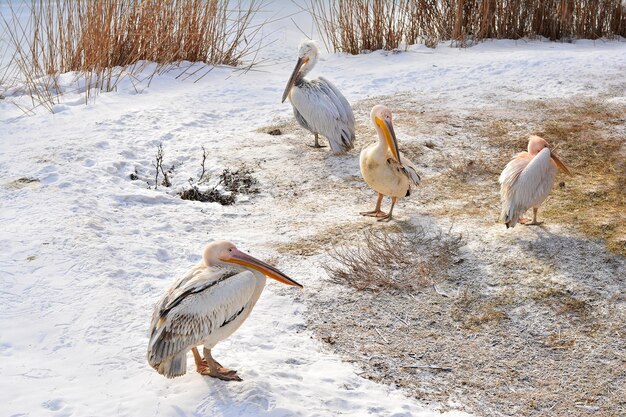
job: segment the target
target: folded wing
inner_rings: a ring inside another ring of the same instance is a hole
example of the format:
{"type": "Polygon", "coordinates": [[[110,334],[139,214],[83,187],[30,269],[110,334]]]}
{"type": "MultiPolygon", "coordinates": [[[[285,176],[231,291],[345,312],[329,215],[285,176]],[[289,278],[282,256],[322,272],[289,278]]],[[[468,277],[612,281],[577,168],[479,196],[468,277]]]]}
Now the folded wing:
{"type": "Polygon", "coordinates": [[[351,107],[345,98],[334,85],[322,77],[321,77],[315,80],[309,81],[304,80],[292,90],[290,99],[294,109],[294,113],[301,125],[314,133],[320,133],[328,139],[333,152],[345,152],[353,148],[355,137],[355,120],[351,107]]]}

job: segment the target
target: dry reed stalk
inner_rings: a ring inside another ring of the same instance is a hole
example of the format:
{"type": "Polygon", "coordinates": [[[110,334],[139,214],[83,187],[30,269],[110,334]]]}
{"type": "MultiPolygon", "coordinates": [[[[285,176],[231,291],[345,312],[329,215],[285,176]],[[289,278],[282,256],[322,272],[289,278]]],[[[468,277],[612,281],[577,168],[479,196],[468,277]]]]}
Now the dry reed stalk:
{"type": "Polygon", "coordinates": [[[239,1],[217,0],[39,0],[28,6],[29,18],[27,25],[20,25],[20,16],[24,10],[14,9],[11,3],[9,16],[2,16],[4,28],[10,35],[10,41],[15,50],[14,62],[35,102],[52,109],[59,91],[56,79],[59,74],[74,71],[85,74],[87,98],[91,91],[112,91],[122,76],[144,68],[141,62],[155,62],[158,71],[180,61],[202,62],[213,65],[238,65],[258,51],[261,42],[254,40],[263,24],[252,27],[251,21],[263,4],[262,0],[239,1]]]}
{"type": "Polygon", "coordinates": [[[468,46],[488,38],[510,39],[531,38],[540,36],[555,40],[613,38],[617,36],[626,36],[626,8],[620,0],[414,0],[311,0],[308,4],[308,9],[324,39],[327,49],[354,54],[377,49],[394,49],[403,44],[423,43],[432,48],[441,40],[449,40],[459,46],[468,46]]]}
{"type": "Polygon", "coordinates": [[[371,51],[381,49],[390,50],[399,48],[404,37],[405,28],[409,25],[405,17],[411,1],[407,0],[388,1],[384,0],[347,0],[343,1],[323,0],[311,0],[308,4],[308,9],[320,31],[326,35],[323,41],[328,49],[355,54],[365,51],[371,51]]]}

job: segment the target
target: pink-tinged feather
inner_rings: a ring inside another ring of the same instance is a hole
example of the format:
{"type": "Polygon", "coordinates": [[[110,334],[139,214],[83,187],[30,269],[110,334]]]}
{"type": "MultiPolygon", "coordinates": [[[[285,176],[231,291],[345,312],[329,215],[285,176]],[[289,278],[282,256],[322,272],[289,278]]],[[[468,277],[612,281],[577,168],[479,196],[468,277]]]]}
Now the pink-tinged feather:
{"type": "Polygon", "coordinates": [[[522,152],[509,162],[500,176],[502,209],[500,220],[510,227],[514,227],[522,215],[531,207],[538,207],[547,198],[553,185],[557,170],[557,166],[551,159],[550,150],[545,148],[533,157],[527,152],[522,152]]]}

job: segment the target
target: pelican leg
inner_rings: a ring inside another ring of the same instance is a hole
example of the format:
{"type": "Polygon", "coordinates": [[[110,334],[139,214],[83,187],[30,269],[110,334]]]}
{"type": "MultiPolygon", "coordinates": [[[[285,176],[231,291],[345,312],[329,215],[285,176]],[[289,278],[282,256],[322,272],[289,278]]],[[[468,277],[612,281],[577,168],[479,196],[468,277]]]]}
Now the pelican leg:
{"type": "Polygon", "coordinates": [[[524,224],[528,226],[535,225],[540,225],[544,223],[542,222],[538,222],[537,220],[538,206],[537,208],[533,208],[533,218],[531,222],[523,223],[524,224]]]}
{"type": "Polygon", "coordinates": [[[196,347],[193,347],[192,350],[198,373],[227,381],[243,381],[240,377],[236,375],[237,371],[225,368],[220,364],[214,360],[209,349],[203,348],[204,356],[204,360],[200,355],[196,347]]]}
{"type": "Polygon", "coordinates": [[[321,145],[319,144],[318,133],[315,133],[315,144],[313,146],[309,145],[310,146],[314,148],[321,148],[326,147],[325,145],[321,145]]]}
{"type": "Polygon", "coordinates": [[[381,210],[381,205],[383,197],[383,194],[379,193],[378,194],[378,198],[377,202],[376,207],[373,211],[365,212],[360,212],[360,215],[372,217],[382,217],[388,215],[382,211],[381,210]]]}
{"type": "Polygon", "coordinates": [[[380,222],[381,221],[387,222],[391,220],[392,218],[392,212],[394,207],[397,200],[397,197],[392,197],[392,204],[389,213],[385,216],[378,219],[376,220],[380,222]]]}

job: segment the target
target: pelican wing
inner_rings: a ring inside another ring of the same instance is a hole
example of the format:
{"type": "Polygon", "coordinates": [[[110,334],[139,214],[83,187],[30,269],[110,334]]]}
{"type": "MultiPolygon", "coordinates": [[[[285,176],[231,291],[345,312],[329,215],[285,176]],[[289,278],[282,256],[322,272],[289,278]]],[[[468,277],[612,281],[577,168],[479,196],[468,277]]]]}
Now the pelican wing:
{"type": "Polygon", "coordinates": [[[338,111],[342,114],[342,122],[346,123],[348,130],[351,134],[351,141],[353,141],[355,136],[355,120],[351,106],[347,100],[339,90],[329,81],[323,77],[318,77],[321,88],[327,91],[328,96],[334,95],[336,100],[332,100],[337,104],[338,111]]]}
{"type": "Polygon", "coordinates": [[[249,271],[241,272],[230,269],[209,269],[204,267],[194,269],[180,280],[161,300],[155,308],[150,333],[150,339],[148,347],[148,362],[156,369],[161,371],[160,364],[175,356],[186,353],[191,347],[201,344],[217,330],[235,319],[245,308],[252,296],[256,285],[254,275],[249,271]]]}
{"type": "Polygon", "coordinates": [[[522,152],[509,162],[499,177],[502,206],[501,219],[508,227],[514,227],[521,216],[531,207],[536,207],[542,203],[548,195],[553,185],[557,169],[551,158],[550,150],[546,148],[533,157],[526,152],[522,152]]]}
{"type": "Polygon", "coordinates": [[[411,183],[415,186],[419,185],[421,178],[417,172],[415,165],[407,158],[401,153],[401,159],[404,173],[409,179],[411,183]]]}
{"type": "Polygon", "coordinates": [[[335,86],[322,77],[313,81],[303,80],[293,88],[290,97],[294,110],[295,115],[301,125],[312,132],[321,134],[329,140],[332,151],[336,153],[345,152],[353,148],[353,144],[355,137],[355,120],[351,107],[348,102],[335,86]]]}
{"type": "Polygon", "coordinates": [[[387,159],[387,163],[395,170],[408,178],[410,182],[410,184],[416,186],[420,184],[421,178],[417,172],[415,165],[407,158],[400,152],[400,158],[402,162],[400,163],[394,158],[391,152],[388,152],[387,159]]]}

